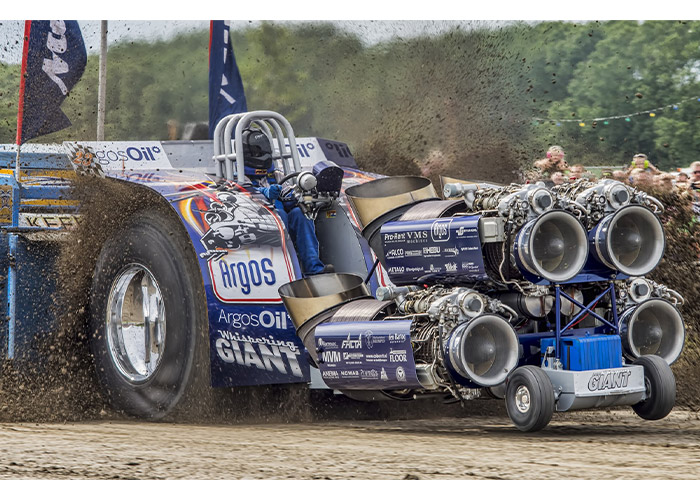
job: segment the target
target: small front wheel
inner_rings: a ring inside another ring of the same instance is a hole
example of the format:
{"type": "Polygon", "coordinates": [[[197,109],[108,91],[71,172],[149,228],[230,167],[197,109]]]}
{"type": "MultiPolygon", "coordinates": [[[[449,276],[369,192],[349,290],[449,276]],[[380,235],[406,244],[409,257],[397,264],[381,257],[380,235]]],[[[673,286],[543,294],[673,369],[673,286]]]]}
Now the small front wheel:
{"type": "Polygon", "coordinates": [[[505,396],[507,413],[516,427],[523,432],[537,432],[547,426],[553,415],[555,403],[554,398],[554,391],[551,381],[544,371],[538,367],[526,365],[518,368],[508,377],[505,396]]]}
{"type": "Polygon", "coordinates": [[[634,361],[634,365],[640,365],[644,367],[644,378],[646,390],[646,398],[642,401],[632,406],[633,409],[637,415],[646,420],[658,420],[667,416],[671,411],[675,403],[676,389],[675,377],[670,367],[663,358],[655,355],[646,355],[639,358],[634,361]]]}

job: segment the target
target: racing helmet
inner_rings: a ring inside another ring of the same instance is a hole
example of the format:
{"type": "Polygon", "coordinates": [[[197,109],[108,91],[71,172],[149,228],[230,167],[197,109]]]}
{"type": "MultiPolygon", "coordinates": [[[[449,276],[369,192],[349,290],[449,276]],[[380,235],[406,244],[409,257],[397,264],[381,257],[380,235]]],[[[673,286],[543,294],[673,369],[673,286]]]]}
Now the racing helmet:
{"type": "Polygon", "coordinates": [[[274,165],[272,159],[272,146],[269,139],[261,130],[249,128],[244,130],[242,134],[243,148],[243,155],[245,170],[245,175],[250,178],[258,178],[268,176],[274,172],[274,165]]]}

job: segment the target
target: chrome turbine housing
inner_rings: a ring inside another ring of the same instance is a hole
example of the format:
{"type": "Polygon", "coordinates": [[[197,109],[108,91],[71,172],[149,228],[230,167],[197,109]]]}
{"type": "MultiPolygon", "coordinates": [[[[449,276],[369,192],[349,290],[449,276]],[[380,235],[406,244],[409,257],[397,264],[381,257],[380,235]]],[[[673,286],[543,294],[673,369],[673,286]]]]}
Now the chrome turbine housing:
{"type": "Polygon", "coordinates": [[[643,302],[637,306],[626,310],[619,319],[620,333],[625,354],[632,359],[647,355],[653,354],[662,358],[670,365],[678,359],[682,350],[685,338],[685,328],[681,315],[676,307],[666,300],[653,298],[643,302]]]}

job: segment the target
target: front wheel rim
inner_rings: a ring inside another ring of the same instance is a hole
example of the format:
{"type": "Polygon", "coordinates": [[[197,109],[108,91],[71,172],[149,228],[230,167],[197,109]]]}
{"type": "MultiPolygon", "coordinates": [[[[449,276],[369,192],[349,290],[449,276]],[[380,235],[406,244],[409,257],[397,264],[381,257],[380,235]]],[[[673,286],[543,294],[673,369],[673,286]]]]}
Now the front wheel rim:
{"type": "Polygon", "coordinates": [[[531,403],[531,398],[530,393],[528,389],[525,385],[521,385],[516,389],[515,394],[515,403],[516,407],[520,413],[525,413],[529,412],[531,403]]]}
{"type": "Polygon", "coordinates": [[[105,321],[108,349],[115,366],[121,375],[134,384],[144,383],[151,379],[160,366],[165,348],[166,332],[166,318],[163,297],[157,282],[152,273],[143,265],[134,263],[126,266],[117,274],[108,297],[105,321]]]}

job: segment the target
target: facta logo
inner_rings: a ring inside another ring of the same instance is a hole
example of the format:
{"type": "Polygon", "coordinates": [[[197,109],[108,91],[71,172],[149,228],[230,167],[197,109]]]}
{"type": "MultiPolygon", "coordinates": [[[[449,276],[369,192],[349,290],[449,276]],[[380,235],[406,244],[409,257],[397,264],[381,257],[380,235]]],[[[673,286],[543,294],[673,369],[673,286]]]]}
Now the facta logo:
{"type": "Polygon", "coordinates": [[[620,371],[600,372],[592,374],[589,380],[588,387],[589,391],[598,391],[621,388],[627,387],[631,373],[630,369],[620,371]]]}
{"type": "Polygon", "coordinates": [[[446,220],[437,220],[432,223],[431,230],[431,237],[434,242],[438,242],[447,241],[449,238],[449,232],[452,219],[446,220]]]}
{"type": "Polygon", "coordinates": [[[352,335],[348,334],[347,339],[342,341],[341,348],[346,349],[360,349],[361,347],[361,339],[358,338],[357,340],[351,340],[350,336],[352,335]]]}

